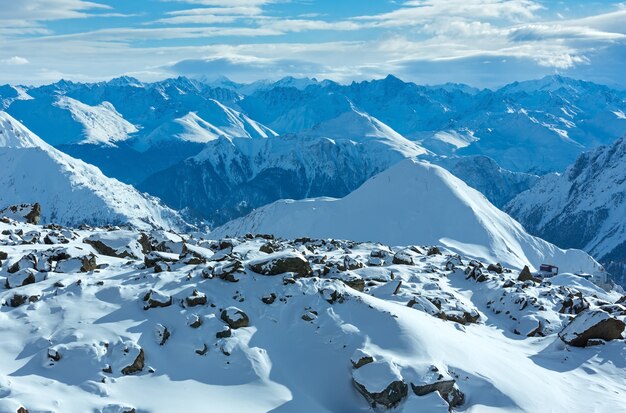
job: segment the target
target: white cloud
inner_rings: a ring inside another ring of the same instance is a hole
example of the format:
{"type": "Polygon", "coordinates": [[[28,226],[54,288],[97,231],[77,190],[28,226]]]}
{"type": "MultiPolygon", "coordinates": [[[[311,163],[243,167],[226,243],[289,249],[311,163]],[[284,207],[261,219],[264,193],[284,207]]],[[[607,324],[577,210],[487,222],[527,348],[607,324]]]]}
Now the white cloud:
{"type": "Polygon", "coordinates": [[[8,65],[25,65],[29,63],[29,61],[25,58],[18,56],[14,56],[9,58],[1,60],[2,63],[8,65]]]}

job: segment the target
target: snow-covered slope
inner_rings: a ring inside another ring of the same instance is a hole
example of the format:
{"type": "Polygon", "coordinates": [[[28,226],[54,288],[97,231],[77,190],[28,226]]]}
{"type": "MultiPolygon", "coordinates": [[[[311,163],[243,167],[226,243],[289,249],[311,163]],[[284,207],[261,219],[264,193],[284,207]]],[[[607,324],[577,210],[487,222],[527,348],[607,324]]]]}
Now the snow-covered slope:
{"type": "MultiPolygon", "coordinates": [[[[531,232],[564,247],[582,248],[608,264],[614,261],[614,265],[626,266],[626,136],[609,145],[584,154],[561,175],[553,174],[546,176],[534,187],[518,196],[506,206],[506,210],[523,224],[531,232]]],[[[626,274],[625,270],[618,275],[626,274]]]]}
{"type": "Polygon", "coordinates": [[[579,250],[562,250],[547,242],[528,234],[520,224],[495,207],[481,194],[442,168],[422,161],[407,159],[372,178],[343,199],[321,198],[298,201],[280,201],[254,211],[247,216],[228,223],[216,229],[213,235],[217,237],[250,233],[269,233],[288,238],[307,236],[324,238],[328,237],[364,241],[377,241],[395,245],[420,244],[442,244],[449,248],[485,261],[498,262],[519,269],[526,265],[536,268],[543,263],[552,263],[567,271],[599,272],[602,268],[588,254],[579,250]]]}
{"type": "Polygon", "coordinates": [[[336,119],[320,124],[311,130],[294,135],[287,135],[274,139],[232,139],[222,138],[209,142],[200,154],[152,176],[139,185],[140,189],[159,197],[167,204],[176,209],[188,208],[203,217],[218,225],[248,212],[253,208],[284,198],[300,199],[313,196],[344,196],[370,177],[403,159],[426,154],[425,150],[415,143],[407,140],[375,118],[352,109],[336,119]]]}
{"type": "Polygon", "coordinates": [[[31,225],[0,222],[0,245],[3,255],[0,271],[0,286],[1,319],[0,361],[0,412],[100,413],[144,412],[163,413],[186,411],[236,413],[363,413],[372,411],[402,413],[449,413],[449,404],[458,412],[623,412],[626,377],[623,332],[618,329],[610,341],[594,340],[602,345],[584,348],[567,345],[557,335],[564,327],[575,334],[597,315],[623,328],[623,301],[616,292],[606,292],[580,277],[564,274],[542,283],[518,280],[517,270],[494,272],[442,248],[441,255],[426,255],[417,248],[391,248],[385,245],[332,240],[274,240],[258,237],[216,240],[158,232],[107,231],[53,230],[31,225]],[[367,397],[374,397],[379,406],[373,411],[367,397]],[[94,239],[103,242],[110,250],[92,245],[94,239]],[[398,405],[388,411],[382,403],[398,405]]]}
{"type": "Polygon", "coordinates": [[[69,225],[78,225],[83,223],[93,225],[116,224],[129,224],[144,228],[154,227],[179,228],[184,224],[179,215],[168,208],[162,206],[157,199],[141,194],[132,187],[106,177],[95,167],[70,157],[44,142],[5,112],[0,112],[0,185],[0,205],[5,206],[22,203],[40,203],[42,210],[42,222],[69,225]]]}
{"type": "Polygon", "coordinates": [[[278,136],[275,132],[237,111],[222,104],[214,99],[209,99],[198,111],[190,112],[181,118],[177,118],[163,124],[146,136],[136,139],[133,143],[134,147],[143,151],[168,141],[177,140],[198,143],[206,143],[216,139],[221,136],[229,138],[252,138],[252,139],[273,137],[278,136]]]}
{"type": "Polygon", "coordinates": [[[134,125],[125,120],[109,102],[103,102],[96,106],[89,106],[75,99],[65,96],[60,96],[54,105],[70,112],[73,119],[82,126],[84,139],[77,142],[66,141],[62,144],[78,143],[81,144],[99,144],[111,146],[117,142],[129,139],[130,135],[138,131],[134,125]]]}

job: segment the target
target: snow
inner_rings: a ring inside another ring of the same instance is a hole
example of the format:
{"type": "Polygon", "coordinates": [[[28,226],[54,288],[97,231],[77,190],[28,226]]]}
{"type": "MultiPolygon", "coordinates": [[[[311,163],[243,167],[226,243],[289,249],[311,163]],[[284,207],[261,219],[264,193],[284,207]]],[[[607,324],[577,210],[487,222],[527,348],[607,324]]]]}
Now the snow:
{"type": "Polygon", "coordinates": [[[458,252],[493,263],[497,262],[520,269],[527,265],[535,269],[547,261],[559,266],[562,271],[596,273],[601,267],[588,254],[578,250],[562,250],[538,238],[529,235],[520,224],[492,205],[480,194],[442,168],[422,161],[409,159],[399,163],[369,180],[343,199],[318,198],[299,201],[285,200],[257,209],[245,217],[233,221],[215,229],[212,235],[216,237],[242,235],[246,233],[272,233],[278,236],[292,238],[303,236],[385,242],[392,245],[429,244],[440,244],[458,252]]]}
{"type": "MultiPolygon", "coordinates": [[[[541,339],[512,334],[513,318],[543,313],[559,330],[570,318],[557,312],[569,287],[532,284],[519,289],[519,297],[551,297],[555,302],[540,301],[546,310],[510,303],[503,312],[490,309],[488,302],[503,292],[502,282],[515,279],[518,273],[495,275],[483,283],[465,279],[463,273],[443,270],[447,256],[422,256],[415,265],[391,265],[353,270],[359,276],[370,270],[396,274],[393,281],[376,281],[361,294],[329,276],[302,278],[285,285],[281,277],[263,277],[246,270],[238,283],[203,277],[194,271],[217,264],[213,262],[196,266],[174,263],[171,271],[157,274],[143,266],[143,261],[97,255],[98,262],[109,265],[87,275],[74,272],[49,274],[35,283],[0,292],[0,303],[9,300],[15,294],[40,295],[38,301],[0,310],[0,360],[0,411],[15,412],[22,405],[31,411],[68,412],[137,410],[154,413],[207,408],[236,413],[279,411],[356,413],[370,411],[367,402],[352,386],[352,375],[372,391],[381,390],[392,380],[420,383],[433,379],[432,365],[447,379],[452,377],[467,397],[460,411],[619,411],[626,388],[622,340],[589,349],[564,348],[554,331],[541,339]],[[405,304],[414,296],[442,299],[442,310],[460,304],[480,311],[480,322],[463,326],[405,304]],[[234,330],[231,337],[217,340],[214,335],[225,327],[219,316],[223,308],[234,318],[239,308],[250,317],[250,326],[234,330]],[[156,289],[164,301],[172,297],[175,304],[168,307],[143,310],[145,293],[156,289]],[[177,304],[196,290],[206,295],[210,305],[185,308],[177,304]],[[144,369],[130,376],[120,373],[144,350],[144,369]],[[370,354],[378,361],[353,370],[351,361],[355,354],[370,354]],[[332,291],[342,297],[342,302],[328,303],[320,292],[332,291]],[[271,305],[263,303],[260,298],[272,292],[279,298],[271,305]],[[309,323],[301,319],[303,312],[312,310],[319,315],[309,323]],[[204,320],[198,328],[188,326],[190,316],[204,320]],[[402,281],[398,293],[383,294],[381,288],[396,287],[402,281]],[[171,336],[160,345],[166,327],[171,336]],[[58,362],[48,358],[59,353],[58,362]],[[197,354],[206,344],[206,354],[197,354]]],[[[375,250],[401,251],[384,245],[347,242],[297,244],[290,240],[284,248],[300,248],[335,259],[368,257],[375,250]]],[[[11,262],[33,250],[43,252],[58,247],[54,245],[13,243],[4,230],[47,233],[41,226],[0,223],[0,249],[8,253],[11,262]]],[[[397,408],[397,412],[448,411],[437,393],[417,398],[409,388],[409,395],[397,408]]],[[[259,251],[265,239],[242,239],[232,252],[243,258],[245,267],[265,254],[259,251]]],[[[80,231],[67,247],[77,252],[86,237],[103,237],[108,231],[80,231]]],[[[605,302],[615,302],[620,295],[599,291],[597,297],[581,292],[594,308],[605,302]]],[[[0,270],[0,285],[7,274],[4,265],[0,270]]],[[[203,243],[183,234],[187,243],[203,243]]],[[[320,271],[325,265],[312,265],[320,271]]]]}
{"type": "Polygon", "coordinates": [[[130,186],[105,176],[95,167],[73,158],[57,150],[40,139],[5,112],[0,112],[0,185],[3,189],[0,195],[0,205],[5,206],[16,204],[40,202],[42,210],[42,222],[66,225],[78,225],[84,223],[92,225],[119,224],[130,224],[144,228],[158,227],[169,228],[179,228],[185,225],[178,214],[172,210],[161,205],[157,199],[141,194],[130,186]]]}
{"type": "Polygon", "coordinates": [[[364,366],[354,371],[353,377],[358,383],[362,385],[371,393],[379,393],[383,391],[394,381],[402,381],[402,377],[398,368],[393,364],[387,361],[375,361],[364,366]]]}
{"type": "Polygon", "coordinates": [[[246,115],[227,106],[213,99],[209,99],[203,106],[201,110],[192,111],[183,116],[164,123],[148,135],[136,140],[133,144],[136,149],[143,151],[160,143],[174,139],[178,139],[187,142],[206,143],[221,137],[225,137],[230,139],[237,138],[261,139],[278,136],[276,132],[265,126],[251,119],[246,115]]]}
{"type": "Polygon", "coordinates": [[[73,119],[83,127],[84,139],[77,143],[88,144],[101,144],[111,146],[118,142],[129,139],[130,135],[138,131],[137,127],[125,120],[120,113],[118,113],[111,103],[105,101],[96,106],[90,106],[70,97],[64,96],[60,96],[55,104],[58,107],[67,110],[71,113],[73,119]]]}

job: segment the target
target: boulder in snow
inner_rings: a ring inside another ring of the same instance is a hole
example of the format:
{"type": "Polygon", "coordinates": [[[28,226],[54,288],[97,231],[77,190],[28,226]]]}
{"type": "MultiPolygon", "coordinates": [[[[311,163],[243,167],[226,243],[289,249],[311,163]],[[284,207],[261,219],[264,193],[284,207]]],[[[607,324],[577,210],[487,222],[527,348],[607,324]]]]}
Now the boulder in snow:
{"type": "Polygon", "coordinates": [[[230,307],[225,309],[221,313],[221,319],[228,324],[231,329],[236,329],[249,326],[249,318],[245,312],[240,309],[236,307],[230,307]]]}
{"type": "Polygon", "coordinates": [[[625,323],[602,310],[587,310],[576,316],[558,335],[566,343],[578,347],[587,347],[589,340],[613,340],[622,338],[622,334],[625,328],[625,323]]]}
{"type": "Polygon", "coordinates": [[[251,270],[257,273],[265,275],[277,275],[287,273],[293,273],[300,277],[305,277],[311,275],[311,267],[307,259],[299,253],[295,252],[282,252],[269,255],[269,256],[250,262],[249,266],[251,270]]]}
{"type": "Polygon", "coordinates": [[[387,408],[391,408],[399,404],[408,394],[408,386],[404,381],[397,366],[387,361],[378,361],[364,365],[360,368],[353,371],[353,383],[356,388],[374,408],[379,405],[387,408]]]}

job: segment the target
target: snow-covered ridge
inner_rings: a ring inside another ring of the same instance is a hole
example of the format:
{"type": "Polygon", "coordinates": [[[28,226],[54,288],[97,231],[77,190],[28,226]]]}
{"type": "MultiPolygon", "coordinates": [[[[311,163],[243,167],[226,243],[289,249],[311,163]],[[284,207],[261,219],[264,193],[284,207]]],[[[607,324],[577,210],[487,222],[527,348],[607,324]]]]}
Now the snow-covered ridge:
{"type": "Polygon", "coordinates": [[[180,228],[185,225],[178,213],[161,205],[157,199],[140,193],[130,186],[105,176],[95,167],[73,158],[57,150],[43,141],[5,112],[0,112],[0,185],[0,207],[16,204],[37,202],[41,204],[42,214],[42,222],[69,225],[87,224],[91,225],[120,224],[128,224],[143,228],[157,227],[170,228],[180,228]]]}
{"type": "Polygon", "coordinates": [[[214,236],[240,236],[247,233],[270,233],[287,238],[304,237],[327,237],[368,241],[375,240],[393,245],[422,244],[442,244],[463,254],[487,261],[500,262],[508,266],[520,269],[527,265],[537,270],[542,262],[558,265],[563,271],[597,273],[603,269],[592,257],[580,250],[562,250],[547,242],[528,234],[519,223],[495,207],[481,194],[442,168],[422,161],[407,159],[372,178],[344,198],[318,198],[299,201],[285,200],[255,210],[247,216],[228,223],[214,230],[214,236]]]}
{"type": "Polygon", "coordinates": [[[96,106],[90,106],[67,96],[60,96],[55,103],[55,106],[69,111],[75,121],[82,125],[84,136],[84,140],[77,142],[67,142],[69,143],[92,144],[101,144],[111,146],[117,142],[129,139],[130,135],[138,131],[137,127],[126,120],[122,116],[111,103],[105,101],[96,106]]]}

